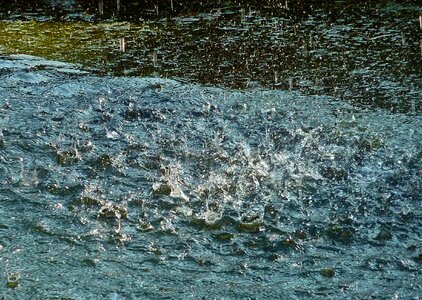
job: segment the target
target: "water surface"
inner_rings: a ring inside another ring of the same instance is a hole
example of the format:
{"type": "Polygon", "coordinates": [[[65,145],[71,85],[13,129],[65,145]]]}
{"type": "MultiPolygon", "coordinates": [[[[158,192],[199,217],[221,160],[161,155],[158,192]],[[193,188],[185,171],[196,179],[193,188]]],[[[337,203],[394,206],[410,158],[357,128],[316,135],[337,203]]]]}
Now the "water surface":
{"type": "Polygon", "coordinates": [[[422,120],[420,113],[421,73],[417,6],[391,4],[387,6],[352,7],[357,14],[342,14],[329,24],[324,11],[300,20],[250,11],[223,14],[213,11],[188,17],[136,22],[113,20],[94,22],[80,12],[61,21],[43,11],[33,14],[2,15],[0,44],[4,53],[0,57],[0,217],[0,297],[7,299],[244,299],[334,299],[382,299],[387,298],[418,299],[422,296],[421,275],[422,120]],[[12,281],[18,275],[17,287],[12,281]]]}
{"type": "Polygon", "coordinates": [[[56,15],[40,10],[15,13],[3,13],[4,21],[0,22],[0,48],[6,53],[24,53],[80,64],[106,74],[121,76],[152,76],[164,78],[178,78],[191,82],[242,89],[260,86],[272,89],[293,90],[311,94],[330,95],[356,104],[379,107],[402,112],[421,112],[422,68],[422,30],[420,26],[421,7],[415,4],[384,2],[362,4],[339,2],[333,5],[314,4],[310,6],[291,7],[277,6],[272,9],[267,6],[244,5],[210,9],[190,15],[171,15],[164,18],[151,18],[146,7],[144,18],[134,20],[124,16],[119,20],[116,16],[99,22],[98,16],[88,14],[78,10],[73,14],[56,15]]]}
{"type": "Polygon", "coordinates": [[[20,272],[20,286],[14,290],[1,287],[4,295],[23,299],[44,298],[118,298],[283,297],[293,299],[334,297],[377,298],[398,295],[405,298],[420,297],[421,215],[421,116],[392,113],[382,110],[368,111],[327,96],[306,96],[292,92],[260,90],[240,91],[191,85],[163,79],[97,77],[79,71],[72,66],[28,57],[4,58],[0,59],[2,107],[1,192],[1,273],[20,272]]]}

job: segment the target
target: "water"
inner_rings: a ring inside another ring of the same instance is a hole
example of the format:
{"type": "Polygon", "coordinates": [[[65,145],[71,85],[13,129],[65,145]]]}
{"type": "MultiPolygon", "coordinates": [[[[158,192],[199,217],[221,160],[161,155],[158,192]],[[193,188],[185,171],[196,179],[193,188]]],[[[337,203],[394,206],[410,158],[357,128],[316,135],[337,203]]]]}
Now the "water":
{"type": "Polygon", "coordinates": [[[259,86],[271,89],[289,89],[309,94],[330,95],[355,104],[379,107],[401,112],[421,112],[422,36],[419,19],[421,12],[421,5],[378,2],[363,4],[340,2],[333,5],[323,2],[310,5],[293,6],[287,10],[270,6],[237,6],[173,16],[160,15],[158,19],[151,19],[147,12],[150,7],[127,9],[134,14],[145,12],[140,20],[128,17],[124,19],[113,18],[100,21],[97,17],[78,11],[71,13],[57,9],[53,13],[39,9],[16,13],[5,10],[2,15],[4,20],[0,22],[0,46],[5,53],[25,53],[56,60],[78,63],[104,74],[122,76],[158,76],[164,78],[179,78],[185,81],[223,87],[242,89],[259,86]],[[125,42],[124,52],[122,46],[122,38],[125,42]]]}
{"type": "MultiPolygon", "coordinates": [[[[0,295],[5,299],[146,299],[164,298],[257,299],[329,299],[338,298],[363,299],[418,299],[422,296],[421,273],[421,235],[422,141],[418,66],[407,70],[410,79],[397,85],[387,84],[381,88],[372,81],[369,88],[390,93],[413,85],[415,94],[391,96],[384,106],[375,100],[370,105],[331,94],[330,90],[310,94],[306,91],[252,83],[244,90],[225,84],[210,85],[207,81],[191,82],[196,76],[170,79],[155,77],[117,77],[97,69],[91,72],[83,57],[90,57],[85,50],[76,49],[66,54],[76,53],[80,66],[32,56],[18,55],[0,55],[0,272],[2,280],[0,295]],[[390,104],[393,98],[401,105],[390,104]]],[[[146,24],[116,23],[108,24],[70,23],[70,28],[100,28],[98,41],[112,35],[117,52],[121,50],[118,37],[129,28],[147,28],[146,24]]],[[[34,26],[39,33],[42,26],[60,26],[53,23],[13,23],[4,28],[34,26]]],[[[374,70],[359,65],[357,76],[374,70]]],[[[384,69],[391,71],[396,59],[384,69]]],[[[54,55],[65,55],[63,48],[54,55]]],[[[46,50],[44,57],[53,55],[46,50]]]]}
{"type": "Polygon", "coordinates": [[[87,298],[192,297],[253,297],[324,298],[339,295],[361,298],[393,296],[420,297],[420,262],[421,120],[418,116],[360,109],[331,97],[305,96],[297,93],[265,90],[239,91],[183,84],[176,81],[157,79],[98,77],[79,72],[71,66],[27,57],[2,57],[1,61],[2,127],[2,170],[1,273],[19,272],[21,279],[18,289],[2,289],[4,294],[20,298],[67,297],[73,299],[87,298]],[[332,268],[336,275],[331,278],[319,274],[326,268],[332,268]]]}

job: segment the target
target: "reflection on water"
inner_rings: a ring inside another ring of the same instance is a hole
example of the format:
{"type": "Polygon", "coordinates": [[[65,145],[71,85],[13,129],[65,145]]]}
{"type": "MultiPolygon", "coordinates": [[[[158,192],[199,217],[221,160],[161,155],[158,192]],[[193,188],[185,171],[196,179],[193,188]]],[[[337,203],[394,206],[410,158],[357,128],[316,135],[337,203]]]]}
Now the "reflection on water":
{"type": "MultiPolygon", "coordinates": [[[[121,76],[159,76],[165,78],[179,78],[188,81],[245,89],[256,86],[263,86],[271,88],[297,90],[313,94],[328,94],[356,103],[387,108],[405,112],[420,112],[422,61],[420,47],[422,32],[419,28],[419,10],[418,6],[391,4],[353,5],[340,4],[329,9],[313,10],[298,20],[290,18],[289,10],[281,9],[278,16],[269,15],[267,10],[251,6],[246,9],[238,6],[223,10],[214,10],[189,16],[178,16],[170,18],[137,22],[101,22],[45,20],[45,16],[28,16],[33,21],[16,21],[16,16],[0,23],[0,44],[5,53],[25,53],[82,64],[86,67],[95,68],[100,72],[121,76]]],[[[90,20],[88,16],[80,13],[73,18],[90,20]]]]}

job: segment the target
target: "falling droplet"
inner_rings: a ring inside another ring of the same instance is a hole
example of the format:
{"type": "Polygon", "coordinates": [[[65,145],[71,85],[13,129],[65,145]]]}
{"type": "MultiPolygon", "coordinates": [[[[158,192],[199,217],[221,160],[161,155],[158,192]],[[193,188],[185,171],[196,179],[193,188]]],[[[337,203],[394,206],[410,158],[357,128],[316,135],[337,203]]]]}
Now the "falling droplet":
{"type": "Polygon", "coordinates": [[[240,11],[241,15],[241,19],[244,20],[246,16],[246,13],[244,8],[243,7],[240,11]]]}
{"type": "Polygon", "coordinates": [[[158,55],[156,51],[154,51],[152,57],[153,66],[156,67],[158,66],[158,55]]]}
{"type": "Polygon", "coordinates": [[[98,6],[99,10],[99,14],[102,15],[104,14],[104,4],[103,0],[99,0],[98,6]]]}
{"type": "Polygon", "coordinates": [[[116,9],[118,15],[120,12],[121,4],[121,0],[116,0],[116,9]]]}
{"type": "Polygon", "coordinates": [[[125,52],[126,48],[126,44],[124,36],[123,38],[120,38],[119,43],[120,46],[120,50],[121,52],[125,52]]]}
{"type": "Polygon", "coordinates": [[[20,175],[19,180],[22,181],[23,181],[24,177],[24,160],[21,156],[19,159],[20,163],[20,175]]]}
{"type": "Polygon", "coordinates": [[[289,90],[293,90],[294,84],[293,78],[290,78],[289,81],[289,90]]]}
{"type": "Polygon", "coordinates": [[[420,46],[421,54],[422,56],[422,39],[420,42],[420,46]]]}

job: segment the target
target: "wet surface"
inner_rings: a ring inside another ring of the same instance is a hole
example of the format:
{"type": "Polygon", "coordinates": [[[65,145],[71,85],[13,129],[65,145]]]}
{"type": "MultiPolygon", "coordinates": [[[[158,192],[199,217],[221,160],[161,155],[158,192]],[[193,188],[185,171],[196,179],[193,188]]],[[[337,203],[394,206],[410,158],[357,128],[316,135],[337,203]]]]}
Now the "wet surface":
{"type": "Polygon", "coordinates": [[[414,4],[350,7],[355,14],[334,15],[319,11],[312,17],[297,20],[255,12],[209,13],[136,23],[118,21],[90,22],[92,16],[78,10],[74,15],[65,10],[65,21],[42,10],[35,14],[3,12],[0,33],[0,73],[0,277],[0,299],[196,299],[200,298],[257,299],[385,299],[418,299],[422,296],[421,273],[422,252],[421,235],[422,145],[421,84],[418,11],[414,4]],[[33,53],[42,57],[10,54],[15,53],[33,53]]]}
{"type": "Polygon", "coordinates": [[[361,298],[400,297],[417,299],[421,294],[420,276],[421,236],[421,116],[358,109],[340,100],[324,96],[306,96],[291,92],[262,90],[240,91],[191,85],[160,79],[95,77],[66,64],[19,56],[0,58],[1,129],[1,274],[18,272],[20,276],[19,288],[0,287],[4,295],[14,298],[51,297],[76,299],[102,297],[111,299],[149,297],[189,298],[212,297],[244,298],[285,297],[291,299],[344,297],[361,298]]]}

